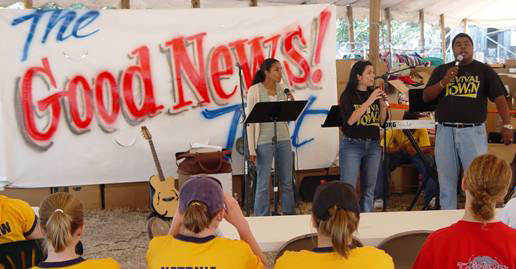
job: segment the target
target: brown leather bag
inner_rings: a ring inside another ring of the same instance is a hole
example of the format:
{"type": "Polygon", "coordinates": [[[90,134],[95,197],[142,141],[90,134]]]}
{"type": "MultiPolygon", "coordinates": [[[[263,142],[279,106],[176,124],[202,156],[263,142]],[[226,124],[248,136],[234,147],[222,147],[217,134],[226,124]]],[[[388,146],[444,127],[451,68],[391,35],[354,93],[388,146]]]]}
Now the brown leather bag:
{"type": "Polygon", "coordinates": [[[231,150],[222,150],[224,151],[212,152],[195,153],[185,152],[176,152],[176,164],[178,168],[178,173],[187,175],[204,174],[209,174],[228,173],[232,172],[231,163],[227,160],[225,158],[226,155],[231,155],[231,150]],[[178,163],[181,159],[185,159],[179,163],[178,163]]]}

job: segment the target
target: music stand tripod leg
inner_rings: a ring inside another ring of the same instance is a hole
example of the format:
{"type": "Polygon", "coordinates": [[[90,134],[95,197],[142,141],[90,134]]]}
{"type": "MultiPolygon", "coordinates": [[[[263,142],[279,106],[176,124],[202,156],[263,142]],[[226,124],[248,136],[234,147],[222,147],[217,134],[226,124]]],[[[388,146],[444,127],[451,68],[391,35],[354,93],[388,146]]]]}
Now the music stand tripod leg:
{"type": "MultiPolygon", "coordinates": [[[[384,143],[383,152],[383,161],[381,165],[383,165],[383,193],[382,197],[383,201],[383,207],[382,209],[384,212],[387,211],[387,192],[390,191],[389,186],[390,169],[389,164],[389,157],[387,147],[387,145],[385,141],[384,143]]],[[[386,135],[384,135],[384,142],[385,140],[386,142],[386,135]]],[[[386,133],[386,129],[384,132],[386,133]]]]}
{"type": "Polygon", "coordinates": [[[425,160],[423,160],[424,165],[425,163],[425,167],[427,170],[427,174],[430,173],[430,175],[425,177],[422,184],[421,189],[424,189],[429,180],[433,180],[436,186],[436,193],[433,194],[431,198],[424,205],[423,210],[427,210],[431,200],[435,198],[436,200],[434,201],[436,201],[434,209],[440,209],[440,205],[439,194],[440,193],[439,188],[438,175],[436,170],[434,166],[431,166],[427,164],[425,160]]]}
{"type": "Polygon", "coordinates": [[[274,168],[273,186],[274,198],[274,210],[271,215],[280,215],[278,211],[279,193],[279,170],[277,154],[277,123],[275,119],[274,121],[274,135],[272,139],[273,144],[273,148],[274,168]]]}
{"type": "MultiPolygon", "coordinates": [[[[425,167],[427,174],[430,173],[430,176],[426,178],[423,182],[423,183],[419,188],[417,192],[408,209],[406,210],[411,211],[424,188],[424,187],[428,182],[428,178],[430,177],[435,181],[437,181],[437,186],[439,186],[437,178],[437,173],[434,167],[431,166],[426,158],[424,158],[423,154],[412,134],[409,130],[402,130],[405,135],[409,140],[412,146],[415,150],[418,157],[422,160],[423,164],[425,167]]],[[[437,202],[437,206],[440,207],[438,193],[436,198],[437,202]]],[[[426,209],[428,205],[428,203],[424,204],[424,209],[426,209]]]]}

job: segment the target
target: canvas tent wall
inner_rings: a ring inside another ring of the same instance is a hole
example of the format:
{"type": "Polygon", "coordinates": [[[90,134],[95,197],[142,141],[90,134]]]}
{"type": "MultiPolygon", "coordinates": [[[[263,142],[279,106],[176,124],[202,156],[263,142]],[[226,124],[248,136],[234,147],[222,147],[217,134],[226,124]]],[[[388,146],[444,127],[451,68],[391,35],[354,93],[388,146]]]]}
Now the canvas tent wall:
{"type": "MultiPolygon", "coordinates": [[[[482,26],[499,28],[516,26],[516,16],[514,12],[516,8],[516,1],[512,0],[381,0],[381,9],[390,8],[392,18],[401,21],[419,21],[419,10],[423,10],[426,22],[438,24],[440,15],[444,14],[447,26],[456,26],[462,24],[465,18],[468,23],[473,23],[482,26]]],[[[337,6],[337,16],[346,17],[346,6],[352,6],[354,18],[363,18],[369,15],[370,0],[364,0],[257,0],[258,6],[314,4],[333,4],[337,6]]],[[[191,0],[129,0],[131,9],[160,9],[191,8],[191,0]]],[[[54,1],[40,0],[32,0],[33,6],[38,7],[42,6],[49,2],[53,2],[62,7],[67,7],[75,3],[82,3],[88,7],[98,9],[105,7],[121,8],[121,0],[99,0],[95,1],[81,0],[58,0],[54,1]]],[[[249,6],[250,0],[200,0],[200,8],[237,7],[244,7],[249,6]]],[[[21,1],[11,0],[1,0],[0,6],[10,5],[21,1]]]]}

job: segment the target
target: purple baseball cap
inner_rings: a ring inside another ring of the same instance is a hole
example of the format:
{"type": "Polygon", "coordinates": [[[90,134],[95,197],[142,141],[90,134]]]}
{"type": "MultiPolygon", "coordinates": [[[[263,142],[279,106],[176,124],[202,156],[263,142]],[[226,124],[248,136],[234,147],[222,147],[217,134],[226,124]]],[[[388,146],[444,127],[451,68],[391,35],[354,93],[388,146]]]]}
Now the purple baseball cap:
{"type": "Polygon", "coordinates": [[[224,197],[221,183],[216,178],[205,175],[195,175],[186,180],[180,190],[179,199],[179,209],[181,213],[184,213],[190,204],[195,201],[201,202],[208,207],[209,216],[212,217],[222,209],[224,208],[224,197]]]}

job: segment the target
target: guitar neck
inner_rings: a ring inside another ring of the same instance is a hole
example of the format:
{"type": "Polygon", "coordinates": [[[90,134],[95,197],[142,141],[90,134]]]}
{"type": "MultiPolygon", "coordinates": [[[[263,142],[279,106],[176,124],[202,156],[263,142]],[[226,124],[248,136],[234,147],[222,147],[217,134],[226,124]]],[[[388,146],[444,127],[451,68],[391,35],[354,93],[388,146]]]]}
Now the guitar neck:
{"type": "Polygon", "coordinates": [[[158,171],[159,179],[162,181],[166,180],[165,179],[160,163],[152,140],[151,138],[149,141],[149,143],[153,157],[157,171],[158,171]]]}

